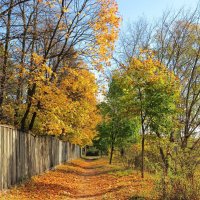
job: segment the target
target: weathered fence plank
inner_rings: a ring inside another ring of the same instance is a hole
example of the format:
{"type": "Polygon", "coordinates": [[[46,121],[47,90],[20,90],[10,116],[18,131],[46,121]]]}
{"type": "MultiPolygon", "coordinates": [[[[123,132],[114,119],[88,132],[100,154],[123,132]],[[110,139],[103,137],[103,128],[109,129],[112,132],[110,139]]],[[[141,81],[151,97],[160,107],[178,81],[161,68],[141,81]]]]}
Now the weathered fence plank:
{"type": "Polygon", "coordinates": [[[69,160],[79,158],[80,156],[80,148],[78,145],[72,144],[58,140],[56,137],[46,136],[35,136],[21,132],[11,126],[4,125],[0,125],[0,190],[6,189],[13,185],[19,183],[25,179],[30,178],[31,176],[39,174],[69,160]]]}

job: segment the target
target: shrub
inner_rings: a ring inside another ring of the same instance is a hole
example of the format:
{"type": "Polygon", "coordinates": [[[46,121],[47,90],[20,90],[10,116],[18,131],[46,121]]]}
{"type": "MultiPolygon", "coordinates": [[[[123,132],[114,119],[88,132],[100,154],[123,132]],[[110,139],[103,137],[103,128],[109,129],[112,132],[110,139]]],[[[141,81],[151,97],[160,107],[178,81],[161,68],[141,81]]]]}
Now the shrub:
{"type": "Polygon", "coordinates": [[[86,155],[87,156],[99,156],[99,152],[95,147],[91,147],[87,150],[86,155]]]}
{"type": "Polygon", "coordinates": [[[158,187],[157,188],[160,194],[160,199],[165,200],[200,200],[200,184],[199,163],[199,149],[195,150],[185,149],[183,150],[179,148],[180,149],[176,152],[176,156],[172,155],[171,158],[170,166],[169,171],[167,177],[162,174],[160,175],[160,179],[158,183],[158,187]]]}
{"type": "Polygon", "coordinates": [[[141,163],[140,160],[141,153],[140,146],[137,144],[135,144],[129,147],[125,148],[124,152],[122,156],[120,156],[119,160],[122,162],[125,168],[137,168],[140,164],[141,163]]]}
{"type": "Polygon", "coordinates": [[[158,185],[157,189],[158,189],[160,194],[159,197],[160,200],[199,200],[200,198],[200,183],[198,179],[188,179],[183,175],[184,176],[178,175],[175,176],[161,177],[160,182],[159,180],[158,185]]]}

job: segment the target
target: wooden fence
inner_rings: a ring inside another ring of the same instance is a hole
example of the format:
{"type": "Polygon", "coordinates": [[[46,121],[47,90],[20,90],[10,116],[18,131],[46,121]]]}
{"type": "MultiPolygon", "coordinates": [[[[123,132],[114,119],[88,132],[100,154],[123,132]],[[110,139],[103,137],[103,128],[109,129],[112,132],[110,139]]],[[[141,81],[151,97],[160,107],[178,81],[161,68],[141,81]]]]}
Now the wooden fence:
{"type": "Polygon", "coordinates": [[[0,125],[0,190],[6,189],[13,185],[21,182],[26,179],[31,177],[31,176],[39,174],[56,166],[67,161],[80,157],[80,146],[72,144],[58,140],[56,137],[46,136],[37,136],[35,137],[30,134],[24,133],[19,131],[12,126],[0,125]]]}

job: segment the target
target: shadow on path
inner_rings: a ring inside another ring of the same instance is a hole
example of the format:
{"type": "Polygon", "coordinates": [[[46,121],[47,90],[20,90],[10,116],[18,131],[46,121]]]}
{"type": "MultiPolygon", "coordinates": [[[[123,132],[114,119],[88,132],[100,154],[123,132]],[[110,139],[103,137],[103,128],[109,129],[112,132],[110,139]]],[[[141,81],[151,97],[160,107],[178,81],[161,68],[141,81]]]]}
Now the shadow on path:
{"type": "Polygon", "coordinates": [[[86,198],[97,197],[101,197],[107,194],[108,193],[112,192],[116,192],[124,188],[126,188],[126,186],[120,186],[113,188],[106,190],[105,190],[102,192],[98,192],[94,194],[82,195],[68,195],[70,194],[66,195],[64,195],[69,197],[72,198],[77,198],[75,199],[80,198],[86,198]]]}
{"type": "Polygon", "coordinates": [[[74,170],[69,170],[71,169],[66,170],[62,169],[57,169],[56,171],[60,173],[67,174],[71,173],[72,174],[84,177],[89,176],[87,177],[98,176],[103,175],[116,172],[120,170],[118,170],[114,169],[102,171],[97,171],[85,172],[81,172],[74,170]]]}

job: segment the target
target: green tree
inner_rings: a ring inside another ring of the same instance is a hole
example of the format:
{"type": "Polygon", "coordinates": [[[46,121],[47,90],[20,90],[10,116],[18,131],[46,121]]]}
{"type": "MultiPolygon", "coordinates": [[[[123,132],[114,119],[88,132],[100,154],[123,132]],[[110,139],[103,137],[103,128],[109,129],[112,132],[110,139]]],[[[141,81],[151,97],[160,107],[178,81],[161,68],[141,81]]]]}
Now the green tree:
{"type": "Polygon", "coordinates": [[[115,148],[122,148],[123,145],[127,142],[131,140],[131,138],[134,140],[133,138],[136,133],[137,127],[135,124],[135,119],[126,117],[126,114],[122,103],[120,103],[122,97],[124,93],[122,88],[120,86],[118,80],[114,78],[114,75],[113,78],[110,84],[109,90],[107,95],[106,102],[101,103],[100,108],[101,112],[103,116],[103,120],[102,124],[100,124],[98,129],[99,133],[98,138],[99,136],[99,142],[102,142],[103,146],[103,147],[108,146],[109,146],[110,150],[110,157],[109,161],[110,165],[112,163],[113,155],[115,148]]]}
{"type": "MultiPolygon", "coordinates": [[[[141,54],[140,59],[133,58],[127,67],[125,67],[119,78],[121,81],[124,92],[124,96],[122,97],[122,101],[130,115],[140,118],[140,125],[142,137],[142,145],[141,174],[144,178],[144,165],[145,135],[153,133],[157,135],[159,139],[163,135],[170,133],[172,133],[171,129],[175,123],[172,122],[175,112],[176,114],[176,104],[178,103],[179,95],[179,84],[177,79],[172,72],[171,72],[163,65],[149,56],[149,52],[141,54]]],[[[161,149],[160,153],[167,170],[167,162],[162,149],[161,149]]]]}

